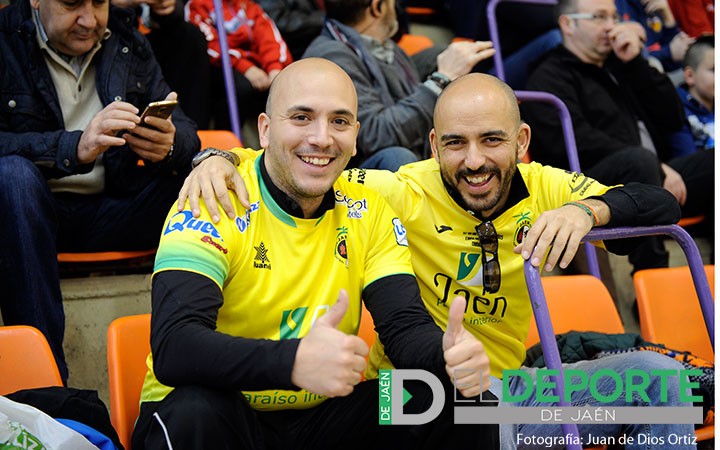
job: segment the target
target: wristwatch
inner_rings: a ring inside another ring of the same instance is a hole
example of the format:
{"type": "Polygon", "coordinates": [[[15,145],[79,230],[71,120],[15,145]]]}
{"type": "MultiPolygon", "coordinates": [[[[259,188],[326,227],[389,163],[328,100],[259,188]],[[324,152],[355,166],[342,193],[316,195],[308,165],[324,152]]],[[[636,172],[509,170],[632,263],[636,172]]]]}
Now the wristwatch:
{"type": "Polygon", "coordinates": [[[445,75],[437,71],[432,73],[432,74],[428,76],[428,80],[433,81],[441,90],[448,86],[451,82],[450,78],[445,75]]]}
{"type": "Polygon", "coordinates": [[[226,159],[231,162],[235,166],[239,166],[241,161],[240,162],[240,157],[233,153],[215,148],[208,148],[197,153],[193,158],[191,163],[191,167],[194,168],[208,158],[212,156],[220,156],[226,159]]]}

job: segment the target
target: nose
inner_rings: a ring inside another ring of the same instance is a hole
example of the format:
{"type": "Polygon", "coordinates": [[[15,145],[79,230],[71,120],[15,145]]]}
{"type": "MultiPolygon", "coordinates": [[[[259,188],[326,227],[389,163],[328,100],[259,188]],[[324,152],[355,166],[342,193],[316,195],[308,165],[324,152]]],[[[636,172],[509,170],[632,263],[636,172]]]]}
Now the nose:
{"type": "Polygon", "coordinates": [[[330,128],[328,122],[321,120],[317,120],[313,125],[310,131],[308,138],[308,143],[319,148],[326,148],[332,145],[332,137],[330,133],[330,128]]]}
{"type": "Polygon", "coordinates": [[[485,163],[487,159],[484,153],[481,148],[477,144],[471,143],[468,148],[465,158],[465,166],[470,170],[476,170],[482,167],[485,163]]]}
{"type": "Polygon", "coordinates": [[[92,0],[86,0],[78,10],[77,24],[81,26],[86,29],[93,29],[97,27],[98,22],[96,14],[96,9],[94,4],[92,0]]]}

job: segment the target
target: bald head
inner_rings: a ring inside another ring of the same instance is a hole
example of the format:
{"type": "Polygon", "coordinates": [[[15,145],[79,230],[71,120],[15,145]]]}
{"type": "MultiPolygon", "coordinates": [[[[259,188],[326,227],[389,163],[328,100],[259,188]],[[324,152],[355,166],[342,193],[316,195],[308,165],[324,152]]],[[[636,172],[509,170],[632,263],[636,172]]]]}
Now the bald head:
{"type": "Polygon", "coordinates": [[[519,126],[521,122],[517,99],[511,87],[499,79],[490,75],[478,73],[470,73],[455,80],[443,91],[436,102],[433,119],[435,124],[443,120],[452,120],[452,116],[458,111],[458,104],[470,104],[487,109],[491,109],[499,114],[509,114],[515,125],[519,126]]]}
{"type": "Polygon", "coordinates": [[[273,115],[273,106],[279,99],[290,100],[299,89],[318,88],[321,92],[325,86],[337,87],[346,92],[347,100],[354,105],[353,115],[357,117],[357,94],[351,79],[344,70],[334,63],[326,59],[320,58],[306,58],[294,62],[282,70],[271,84],[266,105],[266,112],[269,116],[273,115]]]}

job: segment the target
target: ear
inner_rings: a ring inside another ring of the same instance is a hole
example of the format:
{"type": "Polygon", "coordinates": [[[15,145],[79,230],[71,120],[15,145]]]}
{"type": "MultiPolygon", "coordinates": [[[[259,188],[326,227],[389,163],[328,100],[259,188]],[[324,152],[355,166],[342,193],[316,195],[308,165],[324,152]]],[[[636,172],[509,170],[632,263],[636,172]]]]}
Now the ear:
{"type": "Polygon", "coordinates": [[[39,0],[29,0],[30,5],[32,9],[38,10],[39,8],[39,0]]]}
{"type": "Polygon", "coordinates": [[[576,22],[572,19],[564,15],[560,15],[558,19],[558,24],[561,31],[562,35],[571,35],[575,28],[576,22]]]}
{"type": "Polygon", "coordinates": [[[371,0],[369,7],[370,9],[370,14],[374,17],[376,18],[381,16],[382,12],[382,10],[383,0],[371,0]]]}
{"type": "Polygon", "coordinates": [[[432,128],[429,133],[429,140],[431,147],[431,154],[435,160],[439,163],[439,141],[438,143],[436,139],[437,137],[436,132],[434,128],[432,128]]]}
{"type": "Polygon", "coordinates": [[[529,148],[531,133],[530,127],[526,123],[522,123],[519,128],[517,142],[517,161],[522,161],[529,148]]]}
{"type": "Polygon", "coordinates": [[[683,71],[684,79],[685,83],[690,87],[693,87],[695,83],[694,82],[694,71],[690,66],[686,66],[683,71]]]}
{"type": "MultiPolygon", "coordinates": [[[[356,128],[355,133],[356,137],[354,141],[357,142],[357,138],[359,131],[360,127],[360,123],[358,120],[356,123],[356,128]]],[[[357,153],[357,146],[355,143],[355,145],[353,148],[352,155],[350,156],[355,156],[357,153]]]]}
{"type": "Polygon", "coordinates": [[[258,131],[260,144],[263,149],[267,149],[270,142],[269,136],[270,118],[267,114],[263,112],[258,117],[258,131]]]}

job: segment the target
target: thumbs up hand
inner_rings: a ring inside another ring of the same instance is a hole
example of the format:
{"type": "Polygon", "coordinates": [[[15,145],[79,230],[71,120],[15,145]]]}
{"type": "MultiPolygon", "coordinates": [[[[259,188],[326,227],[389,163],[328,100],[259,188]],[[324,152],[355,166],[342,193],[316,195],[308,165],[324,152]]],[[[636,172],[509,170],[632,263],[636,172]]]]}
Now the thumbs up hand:
{"type": "Polygon", "coordinates": [[[294,385],[307,390],[313,393],[329,397],[345,396],[350,394],[353,390],[355,385],[361,381],[366,364],[366,356],[369,350],[367,344],[359,337],[347,334],[337,329],[347,311],[349,302],[348,295],[345,290],[341,290],[336,303],[321,317],[316,321],[312,329],[301,340],[297,350],[292,372],[291,379],[294,385]]]}
{"type": "Polygon", "coordinates": [[[443,337],[442,343],[446,365],[446,371],[458,390],[466,397],[475,397],[490,388],[489,359],[481,342],[463,327],[463,319],[466,302],[464,298],[457,296],[449,307],[449,314],[447,327],[443,337]]]}

